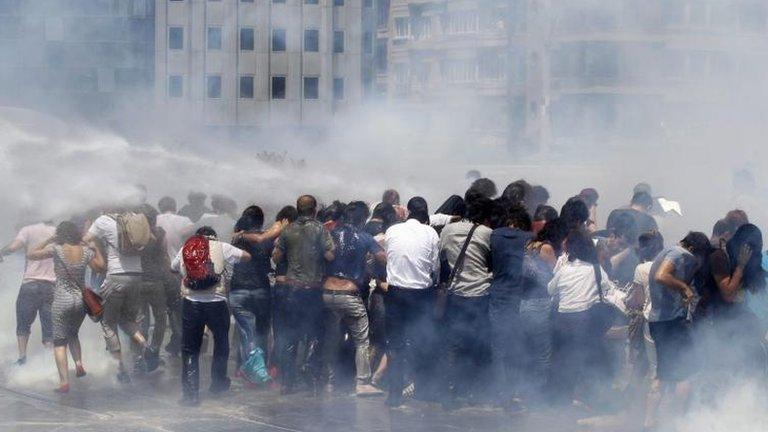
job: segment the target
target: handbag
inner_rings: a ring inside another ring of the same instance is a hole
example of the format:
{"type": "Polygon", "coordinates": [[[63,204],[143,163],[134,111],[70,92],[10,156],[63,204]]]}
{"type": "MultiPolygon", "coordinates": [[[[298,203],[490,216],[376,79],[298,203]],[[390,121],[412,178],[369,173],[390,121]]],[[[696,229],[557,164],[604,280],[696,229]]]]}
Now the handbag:
{"type": "Polygon", "coordinates": [[[82,298],[87,313],[94,322],[100,321],[103,313],[103,306],[101,297],[89,288],[84,286],[76,279],[72,277],[66,264],[58,255],[55,251],[54,253],[54,257],[60,264],[64,270],[65,273],[68,280],[73,283],[81,290],[82,298]]]}
{"type": "Polygon", "coordinates": [[[441,319],[444,315],[446,310],[448,293],[456,277],[460,274],[463,269],[466,253],[471,240],[475,231],[479,225],[477,224],[473,224],[462,247],[454,265],[448,277],[443,284],[442,288],[438,290],[435,308],[435,315],[437,319],[441,319]]]}
{"type": "Polygon", "coordinates": [[[592,317],[593,323],[600,333],[602,335],[610,329],[614,320],[614,308],[612,304],[607,301],[602,288],[602,273],[599,264],[593,264],[595,273],[595,277],[599,295],[599,302],[591,307],[590,310],[592,317]]]}

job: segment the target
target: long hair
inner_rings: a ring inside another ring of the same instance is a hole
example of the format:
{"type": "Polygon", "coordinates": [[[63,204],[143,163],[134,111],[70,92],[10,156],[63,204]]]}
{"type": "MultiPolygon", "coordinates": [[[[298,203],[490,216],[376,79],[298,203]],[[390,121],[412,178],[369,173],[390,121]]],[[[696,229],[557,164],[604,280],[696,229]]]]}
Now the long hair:
{"type": "Polygon", "coordinates": [[[740,227],[726,245],[726,248],[732,269],[736,268],[738,257],[742,246],[746,244],[751,248],[752,254],[744,270],[743,286],[753,291],[765,288],[766,284],[764,271],[762,267],[762,257],[763,241],[761,232],[759,228],[752,224],[745,224],[740,227]]]}

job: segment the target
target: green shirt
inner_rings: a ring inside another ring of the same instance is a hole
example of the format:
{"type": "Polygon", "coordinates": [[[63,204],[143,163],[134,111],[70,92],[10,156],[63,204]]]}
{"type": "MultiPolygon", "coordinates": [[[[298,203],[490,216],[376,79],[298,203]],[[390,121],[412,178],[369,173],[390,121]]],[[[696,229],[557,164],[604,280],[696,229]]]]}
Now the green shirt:
{"type": "Polygon", "coordinates": [[[286,278],[309,285],[320,285],[323,279],[325,271],[325,252],[334,250],[334,245],[330,234],[319,221],[306,217],[301,217],[285,228],[278,240],[276,247],[282,252],[287,265],[286,278]]]}

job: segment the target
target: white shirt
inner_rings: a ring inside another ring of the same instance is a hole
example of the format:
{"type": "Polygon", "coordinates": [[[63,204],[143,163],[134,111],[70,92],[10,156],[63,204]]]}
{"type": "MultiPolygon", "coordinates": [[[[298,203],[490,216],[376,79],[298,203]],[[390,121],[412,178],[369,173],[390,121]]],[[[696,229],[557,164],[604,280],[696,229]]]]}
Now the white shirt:
{"type": "Polygon", "coordinates": [[[430,226],[435,227],[440,227],[445,226],[451,223],[454,217],[454,216],[443,214],[437,213],[430,216],[430,226]]]}
{"type": "Polygon", "coordinates": [[[165,243],[169,259],[173,260],[181,248],[186,240],[193,232],[194,225],[190,219],[184,216],[171,213],[165,213],[157,216],[156,225],[165,231],[165,243]]]}
{"type": "Polygon", "coordinates": [[[649,288],[650,272],[654,261],[650,261],[637,265],[635,272],[633,282],[642,287],[645,301],[644,303],[643,314],[646,320],[649,320],[651,309],[651,304],[649,292],[649,288]]]}
{"type": "MultiPolygon", "coordinates": [[[[584,312],[600,301],[599,293],[596,282],[594,266],[589,263],[578,260],[564,262],[554,275],[548,286],[548,293],[559,296],[558,312],[565,313],[584,312]]],[[[602,278],[602,288],[604,293],[613,288],[608,276],[601,268],[602,278]]]]}
{"type": "Polygon", "coordinates": [[[142,273],[141,259],[139,255],[133,256],[127,256],[119,253],[118,244],[117,221],[106,215],[102,215],[95,220],[87,233],[101,240],[106,248],[107,254],[107,275],[127,273],[142,273]]]}
{"type": "MultiPolygon", "coordinates": [[[[209,302],[226,300],[225,291],[227,281],[225,280],[230,272],[225,271],[221,278],[220,285],[204,291],[182,290],[184,297],[190,301],[209,302]]],[[[210,245],[211,249],[217,245],[220,245],[225,267],[230,268],[235,264],[241,262],[243,255],[243,250],[235,247],[228,243],[211,240],[210,245]]],[[[179,251],[172,261],[171,267],[174,271],[178,271],[185,275],[185,271],[182,267],[183,262],[182,251],[179,251]]]]}
{"type": "Polygon", "coordinates": [[[434,286],[439,269],[439,238],[435,230],[429,226],[421,223],[414,219],[410,219],[405,222],[394,225],[387,230],[385,237],[387,260],[387,281],[389,285],[402,288],[419,289],[425,289],[434,286]]]}

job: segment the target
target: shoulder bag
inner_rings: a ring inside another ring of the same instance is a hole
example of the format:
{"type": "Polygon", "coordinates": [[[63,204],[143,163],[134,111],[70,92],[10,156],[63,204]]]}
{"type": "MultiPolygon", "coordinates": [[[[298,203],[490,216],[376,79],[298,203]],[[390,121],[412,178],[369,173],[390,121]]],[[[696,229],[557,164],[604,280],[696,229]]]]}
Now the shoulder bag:
{"type": "MultiPolygon", "coordinates": [[[[461,249],[454,265],[446,281],[442,284],[442,288],[438,290],[435,308],[435,315],[437,319],[441,319],[445,314],[447,303],[448,292],[452,286],[455,279],[456,279],[463,269],[465,259],[467,250],[475,231],[479,225],[477,224],[473,224],[461,249]]],[[[443,264],[447,266],[447,263],[443,264]]]]}

